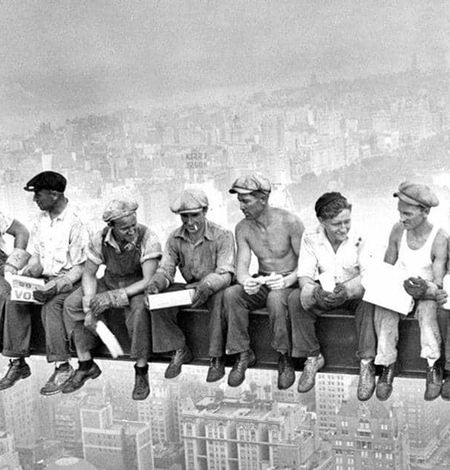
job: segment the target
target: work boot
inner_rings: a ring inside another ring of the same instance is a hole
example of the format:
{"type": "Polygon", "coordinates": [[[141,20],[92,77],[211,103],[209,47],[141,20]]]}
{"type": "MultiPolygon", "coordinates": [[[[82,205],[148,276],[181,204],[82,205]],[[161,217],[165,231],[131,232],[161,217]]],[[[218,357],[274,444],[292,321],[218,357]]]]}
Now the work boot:
{"type": "Polygon", "coordinates": [[[75,372],[73,376],[67,381],[61,390],[63,394],[66,394],[74,392],[82,388],[86,381],[90,379],[95,379],[100,376],[102,372],[98,365],[94,361],[90,368],[85,370],[78,368],[75,372]]]}
{"type": "Polygon", "coordinates": [[[137,401],[144,400],[147,398],[150,392],[149,380],[148,371],[148,365],[143,367],[137,367],[135,364],[135,383],[132,394],[132,399],[137,401]]]}
{"type": "Polygon", "coordinates": [[[12,360],[10,358],[8,369],[4,377],[0,381],[0,390],[4,390],[9,388],[13,386],[18,380],[27,378],[31,375],[31,371],[29,365],[23,360],[16,359],[12,360]]]}
{"type": "Polygon", "coordinates": [[[286,353],[279,353],[278,370],[278,381],[277,385],[279,390],[285,390],[291,387],[295,381],[295,372],[293,362],[291,357],[286,353]]]}
{"type": "Polygon", "coordinates": [[[181,372],[182,366],[184,363],[188,363],[192,361],[193,357],[192,353],[189,348],[185,345],[182,349],[176,350],[165,372],[165,379],[171,379],[177,377],[181,372]]]}
{"type": "Polygon", "coordinates": [[[248,367],[254,366],[256,362],[256,358],[254,352],[251,350],[240,353],[238,359],[233,366],[229,374],[228,379],[228,385],[232,387],[237,387],[242,384],[245,379],[245,373],[248,367]]]}
{"type": "Polygon", "coordinates": [[[298,392],[302,393],[306,393],[314,387],[315,383],[315,378],[316,374],[325,364],[324,358],[320,352],[318,356],[308,357],[304,364],[304,368],[299,380],[298,385],[298,392]]]}
{"type": "Polygon", "coordinates": [[[46,396],[55,394],[61,392],[64,387],[74,374],[74,370],[69,363],[65,363],[55,368],[54,373],[50,377],[45,385],[40,389],[40,393],[46,396]]]}
{"type": "Polygon", "coordinates": [[[428,366],[426,373],[426,388],[424,398],[427,401],[431,401],[435,399],[439,396],[441,392],[443,376],[443,372],[442,367],[435,363],[433,366],[428,366]]]}
{"type": "Polygon", "coordinates": [[[365,362],[361,361],[359,379],[357,391],[357,396],[358,400],[362,401],[366,401],[370,399],[374,392],[376,384],[375,381],[376,369],[373,360],[371,362],[365,362]]]}
{"type": "Polygon", "coordinates": [[[377,398],[381,401],[386,401],[390,396],[392,392],[393,388],[393,382],[395,375],[395,363],[388,366],[383,366],[382,373],[380,377],[376,386],[376,394],[377,398]]]}
{"type": "Polygon", "coordinates": [[[225,374],[225,362],[223,357],[210,357],[210,364],[207,375],[206,382],[215,382],[221,379],[225,374]]]}
{"type": "Polygon", "coordinates": [[[450,371],[446,370],[444,372],[444,381],[442,385],[441,391],[441,395],[442,399],[449,401],[450,399],[450,371]]]}

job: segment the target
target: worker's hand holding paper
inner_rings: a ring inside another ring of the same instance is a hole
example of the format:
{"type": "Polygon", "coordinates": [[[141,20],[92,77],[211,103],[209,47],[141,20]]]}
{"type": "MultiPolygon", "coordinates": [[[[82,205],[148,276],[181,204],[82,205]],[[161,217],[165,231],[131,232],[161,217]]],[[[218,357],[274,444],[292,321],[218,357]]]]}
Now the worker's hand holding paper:
{"type": "Polygon", "coordinates": [[[154,310],[173,307],[186,305],[190,305],[192,301],[195,291],[194,289],[185,289],[183,290],[167,292],[156,294],[151,294],[147,296],[147,302],[150,310],[154,310]]]}
{"type": "Polygon", "coordinates": [[[43,303],[35,299],[33,294],[35,290],[40,290],[45,289],[45,279],[38,279],[30,277],[13,274],[6,272],[4,276],[6,281],[11,285],[11,290],[10,299],[14,301],[27,302],[39,304],[43,303]]]}
{"type": "Polygon", "coordinates": [[[381,262],[374,263],[367,267],[367,270],[364,276],[363,283],[365,290],[363,298],[364,301],[374,304],[401,314],[406,315],[411,311],[414,304],[412,297],[405,291],[404,282],[408,276],[404,271],[397,267],[387,263],[381,262]]]}

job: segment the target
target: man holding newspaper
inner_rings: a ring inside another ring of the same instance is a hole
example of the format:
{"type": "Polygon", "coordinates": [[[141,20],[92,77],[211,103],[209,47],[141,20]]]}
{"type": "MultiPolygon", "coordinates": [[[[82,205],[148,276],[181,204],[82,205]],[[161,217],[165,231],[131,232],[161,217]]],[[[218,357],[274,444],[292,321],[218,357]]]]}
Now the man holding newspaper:
{"type": "Polygon", "coordinates": [[[66,299],[64,311],[64,319],[69,337],[73,336],[79,362],[79,367],[72,378],[62,389],[63,394],[73,392],[81,388],[88,379],[95,379],[101,374],[101,370],[93,360],[90,351],[96,345],[96,336],[91,330],[95,329],[97,320],[104,317],[107,323],[112,322],[120,309],[125,315],[125,322],[131,341],[130,357],[136,359],[135,370],[135,382],[132,396],[133,400],[145,400],[149,394],[148,359],[150,348],[150,318],[144,302],[144,291],[156,271],[161,254],[161,245],[156,235],[147,227],[137,222],[136,212],[138,205],[135,201],[123,200],[112,200],[103,212],[103,220],[108,225],[92,238],[87,251],[87,259],[82,279],[82,286],[66,299]],[[101,264],[106,267],[104,277],[98,280],[96,275],[101,264]]]}
{"type": "MultiPolygon", "coordinates": [[[[447,235],[444,230],[430,223],[428,216],[431,208],[439,204],[437,197],[427,185],[403,182],[394,195],[398,200],[398,210],[401,220],[393,226],[386,251],[384,261],[403,271],[406,278],[404,285],[406,291],[415,301],[415,315],[418,320],[420,329],[421,356],[427,360],[425,400],[433,400],[440,395],[442,383],[442,367],[437,361],[440,357],[441,338],[438,325],[436,296],[442,286],[447,260],[447,235]]],[[[383,401],[388,399],[392,392],[397,355],[399,313],[377,305],[374,318],[378,342],[378,348],[375,363],[384,367],[377,385],[376,392],[377,398],[383,401]]]]}
{"type": "MultiPolygon", "coordinates": [[[[87,230],[65,196],[66,180],[61,174],[45,170],[29,180],[24,189],[34,193],[33,199],[42,211],[35,221],[32,229],[31,256],[22,274],[29,277],[42,278],[46,281],[45,285],[32,293],[37,304],[27,303],[10,300],[6,302],[5,313],[3,355],[11,358],[7,373],[0,381],[0,390],[11,387],[19,380],[31,375],[30,369],[24,358],[30,355],[31,316],[40,312],[45,333],[47,360],[55,363],[55,370],[45,385],[41,388],[40,393],[47,396],[58,393],[73,374],[73,370],[69,363],[70,357],[69,345],[62,314],[64,300],[77,286],[82,274],[88,237],[87,230]]],[[[17,269],[22,264],[18,261],[13,267],[17,269]]]]}

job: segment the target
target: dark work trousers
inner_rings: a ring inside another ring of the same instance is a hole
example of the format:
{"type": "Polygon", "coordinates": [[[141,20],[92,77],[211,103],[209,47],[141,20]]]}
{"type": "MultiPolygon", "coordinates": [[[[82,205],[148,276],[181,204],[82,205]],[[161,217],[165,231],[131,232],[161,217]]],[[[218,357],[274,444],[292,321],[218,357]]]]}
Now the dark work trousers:
{"type": "MultiPolygon", "coordinates": [[[[289,297],[289,310],[292,326],[292,341],[293,345],[292,352],[293,357],[300,357],[302,358],[316,356],[320,354],[320,345],[316,333],[316,324],[317,318],[328,311],[331,312],[338,309],[323,310],[317,307],[305,310],[301,304],[300,297],[300,289],[296,288],[289,297]]],[[[358,346],[356,354],[359,359],[371,359],[375,358],[376,352],[376,337],[374,325],[374,306],[359,299],[353,299],[345,302],[339,309],[347,310],[355,314],[355,318],[358,346]]]]}
{"type": "Polygon", "coordinates": [[[446,310],[439,307],[437,311],[438,316],[438,320],[440,332],[442,339],[442,343],[441,347],[443,347],[445,351],[442,351],[440,362],[442,361],[442,363],[446,371],[450,372],[450,310],[446,310]]]}
{"type": "Polygon", "coordinates": [[[4,310],[5,304],[9,297],[11,290],[10,284],[4,279],[4,268],[7,257],[6,253],[0,250],[0,342],[1,340],[0,348],[3,349],[3,342],[4,320],[4,310]]]}
{"type": "MultiPolygon", "coordinates": [[[[177,316],[179,311],[178,307],[164,309],[152,310],[151,315],[153,350],[157,353],[167,352],[182,349],[185,345],[185,337],[177,322],[177,316]]],[[[222,312],[222,301],[224,290],[222,289],[210,296],[205,305],[209,312],[209,323],[208,327],[209,343],[209,357],[220,357],[224,355],[224,336],[226,329],[226,324],[222,312]]],[[[170,287],[163,291],[164,293],[182,290],[186,288],[186,284],[178,283],[174,283],[170,287]]]]}
{"type": "Polygon", "coordinates": [[[229,287],[225,290],[223,304],[223,309],[226,322],[228,326],[226,346],[226,350],[227,354],[234,354],[246,351],[250,349],[250,339],[248,330],[249,324],[249,315],[250,311],[266,307],[269,314],[271,333],[272,338],[271,343],[272,348],[281,353],[289,353],[291,349],[291,343],[290,324],[288,312],[288,298],[293,289],[289,288],[270,290],[267,286],[262,285],[257,293],[252,295],[247,294],[241,285],[237,284],[229,287]]]}
{"type": "MultiPolygon", "coordinates": [[[[149,313],[144,304],[144,294],[139,294],[129,298],[129,306],[118,309],[109,309],[101,315],[99,319],[104,320],[107,325],[113,324],[118,315],[125,314],[125,323],[131,342],[130,357],[133,359],[147,359],[150,352],[150,322],[149,313]]],[[[82,352],[88,352],[97,345],[98,337],[89,329],[84,326],[85,313],[83,312],[82,303],[83,292],[81,286],[67,298],[64,304],[64,320],[66,329],[69,337],[73,337],[73,340],[78,350],[82,352]]],[[[107,285],[104,279],[97,280],[97,294],[110,290],[123,287],[122,283],[112,283],[110,279],[107,285]]]]}
{"type": "MultiPolygon", "coordinates": [[[[60,293],[41,306],[37,304],[18,302],[7,300],[5,308],[4,338],[3,355],[11,357],[29,357],[30,338],[32,332],[31,319],[31,315],[37,315],[41,312],[41,319],[45,333],[47,362],[66,361],[70,359],[69,343],[68,336],[65,329],[63,317],[63,307],[64,301],[72,291],[65,293],[60,293]]],[[[74,288],[78,288],[79,282],[74,288]]]]}

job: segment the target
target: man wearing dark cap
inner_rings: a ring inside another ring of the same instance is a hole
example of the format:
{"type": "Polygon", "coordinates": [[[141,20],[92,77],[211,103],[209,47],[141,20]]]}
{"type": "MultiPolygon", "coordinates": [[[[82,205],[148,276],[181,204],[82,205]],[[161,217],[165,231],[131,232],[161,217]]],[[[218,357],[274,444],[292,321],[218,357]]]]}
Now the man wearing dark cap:
{"type": "MultiPolygon", "coordinates": [[[[195,189],[184,190],[170,207],[171,211],[181,216],[182,225],[170,234],[166,244],[161,263],[148,288],[148,294],[184,289],[186,285],[173,283],[177,266],[188,285],[195,287],[192,309],[206,304],[210,314],[209,327],[209,347],[210,365],[207,376],[207,382],[214,382],[223,377],[225,372],[223,336],[225,327],[223,321],[221,305],[224,288],[230,285],[234,272],[235,253],[233,233],[206,219],[208,208],[208,199],[203,191],[195,189]]],[[[174,352],[170,363],[165,372],[165,378],[173,378],[180,375],[182,364],[192,361],[192,354],[186,343],[184,335],[177,323],[178,308],[151,310],[153,352],[174,352]]]]}
{"type": "MultiPolygon", "coordinates": [[[[447,236],[444,230],[429,222],[428,217],[431,208],[439,204],[437,197],[428,186],[404,181],[394,195],[398,200],[397,206],[401,220],[393,226],[384,259],[387,263],[398,266],[403,269],[408,277],[404,284],[405,289],[415,300],[415,316],[418,320],[420,328],[421,356],[426,359],[428,364],[426,378],[425,400],[432,400],[439,396],[442,383],[442,367],[436,362],[440,355],[441,338],[438,327],[436,296],[439,287],[441,288],[447,260],[447,236]]],[[[381,400],[387,400],[392,392],[397,356],[398,328],[399,314],[376,305],[375,310],[375,326],[378,339],[378,345],[375,363],[384,366],[376,388],[376,395],[381,400]]]]}
{"type": "Polygon", "coordinates": [[[238,357],[228,377],[228,384],[234,387],[239,386],[245,379],[246,369],[256,363],[255,353],[251,350],[248,329],[250,310],[267,307],[270,319],[272,339],[271,345],[279,354],[278,385],[280,389],[288,389],[296,379],[291,356],[291,343],[287,301],[289,295],[297,283],[297,265],[300,241],[304,228],[299,218],[285,210],[269,206],[268,200],[272,187],[267,179],[258,174],[239,178],[234,182],[229,192],[236,195],[245,218],[236,225],[237,257],[237,284],[226,289],[224,296],[224,313],[228,326],[226,349],[227,354],[237,354],[238,357]],[[258,260],[258,277],[252,276],[249,271],[252,252],[258,260]]]}
{"type": "Polygon", "coordinates": [[[32,373],[24,358],[29,356],[29,345],[31,333],[31,316],[41,309],[41,317],[45,332],[47,358],[48,362],[55,362],[55,371],[40,391],[44,396],[60,392],[63,386],[72,375],[73,370],[69,362],[70,356],[68,340],[63,320],[63,301],[74,289],[79,282],[86,257],[85,250],[88,239],[87,230],[65,196],[66,179],[58,173],[45,171],[32,178],[25,186],[24,190],[34,192],[34,200],[42,212],[37,218],[31,231],[32,241],[30,249],[31,257],[23,271],[23,275],[43,278],[47,281],[44,288],[34,291],[34,297],[42,306],[11,301],[6,302],[3,354],[11,358],[9,368],[6,374],[0,381],[0,389],[5,389],[14,385],[19,380],[27,377],[32,373]]]}
{"type": "Polygon", "coordinates": [[[156,235],[144,225],[138,224],[136,213],[138,205],[134,200],[111,200],[102,215],[107,226],[93,237],[87,251],[87,259],[82,278],[82,286],[67,298],[64,305],[64,316],[68,335],[73,337],[79,361],[79,367],[75,374],[63,387],[62,392],[67,393],[73,392],[81,388],[87,380],[97,378],[101,372],[98,366],[92,359],[90,351],[96,344],[96,337],[91,331],[97,318],[101,318],[104,314],[107,323],[113,323],[118,312],[124,312],[126,325],[131,342],[130,357],[136,360],[135,369],[135,383],[132,395],[133,400],[145,400],[150,393],[148,374],[148,357],[150,350],[150,318],[144,302],[144,292],[156,270],[161,254],[161,245],[156,235]],[[97,272],[101,264],[105,266],[105,275],[97,281],[97,272]]]}
{"type": "Polygon", "coordinates": [[[365,262],[364,258],[367,254],[363,237],[358,233],[351,229],[351,205],[340,192],[330,192],[322,195],[315,204],[315,212],[320,224],[315,229],[305,232],[302,238],[297,272],[300,288],[293,291],[289,298],[289,309],[292,325],[293,357],[307,358],[298,385],[298,391],[302,393],[307,392],[314,387],[316,374],[326,363],[321,353],[315,327],[317,319],[325,312],[341,308],[354,313],[357,333],[358,348],[357,355],[361,362],[360,369],[360,378],[357,391],[358,400],[365,401],[371,397],[375,388],[375,367],[373,362],[376,351],[376,342],[373,318],[374,306],[361,301],[364,291],[361,282],[361,276],[365,262]]]}

